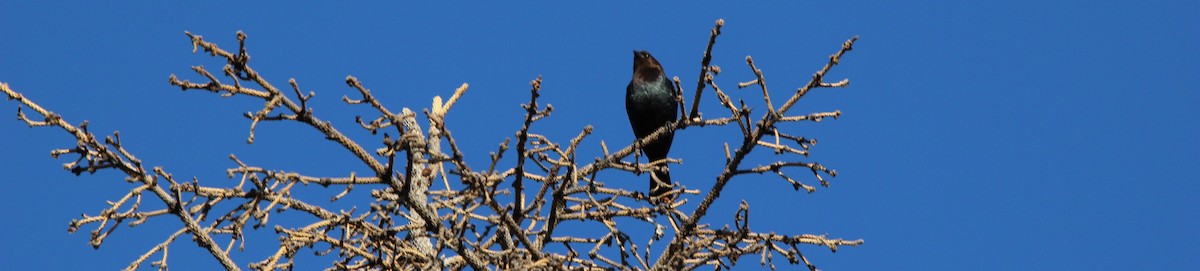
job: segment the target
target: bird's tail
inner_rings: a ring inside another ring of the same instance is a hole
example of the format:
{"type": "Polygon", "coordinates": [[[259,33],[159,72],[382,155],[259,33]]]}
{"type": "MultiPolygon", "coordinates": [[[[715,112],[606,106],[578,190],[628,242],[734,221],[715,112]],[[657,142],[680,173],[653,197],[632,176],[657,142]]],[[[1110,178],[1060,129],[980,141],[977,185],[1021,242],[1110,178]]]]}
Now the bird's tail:
{"type": "Polygon", "coordinates": [[[650,194],[651,200],[657,203],[669,202],[673,201],[672,194],[669,193],[671,190],[673,184],[670,177],[669,170],[664,166],[660,169],[656,169],[651,172],[650,181],[650,194]]]}

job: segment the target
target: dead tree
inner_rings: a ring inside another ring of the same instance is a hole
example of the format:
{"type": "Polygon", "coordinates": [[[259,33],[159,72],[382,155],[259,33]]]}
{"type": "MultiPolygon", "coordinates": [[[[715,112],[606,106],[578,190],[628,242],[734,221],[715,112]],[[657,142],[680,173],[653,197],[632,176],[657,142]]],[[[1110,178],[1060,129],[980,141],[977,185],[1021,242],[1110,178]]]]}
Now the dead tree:
{"type": "Polygon", "coordinates": [[[721,68],[710,64],[712,50],[724,22],[719,19],[710,34],[689,111],[678,77],[674,78],[682,117],[649,136],[612,151],[601,141],[602,157],[580,158],[575,153],[594,128],[587,126],[565,143],[535,132],[534,124],[553,113],[553,106],[539,104],[540,77],[532,81],[523,123],[513,140],[506,138],[490,156],[491,164],[469,166],[444,118],[469,87],[463,83],[447,101],[435,96],[430,107],[419,113],[407,108],[391,110],[354,76],[345,80],[359,95],[341,98],[350,106],[367,106],[378,113],[357,119],[357,124],[380,140],[366,145],[350,139],[331,123],[318,117],[307,104],[315,93],[302,91],[296,80],[289,80],[290,92],[271,84],[249,65],[245,33],[237,33],[238,51],[230,52],[196,34],[186,33],[195,52],[199,50],[226,62],[219,77],[202,66],[191,67],[201,82],[170,76],[169,83],[183,90],[201,90],[224,96],[264,100],[264,106],[243,116],[250,120],[249,142],[254,142],[254,130],[261,121],[305,124],[335,142],[372,170],[369,174],[319,178],[299,172],[258,167],[230,155],[234,167],[225,170],[236,182],[182,180],[160,167],[148,167],[123,145],[118,132],[101,139],[88,130],[87,120],[75,125],[0,83],[9,100],[19,101],[18,118],[32,127],[57,127],[77,138],[76,146],[51,151],[53,157],[76,156],[65,168],[76,175],[104,170],[120,170],[133,188],[94,214],[70,222],[70,232],[92,224],[91,244],[98,247],[118,225],[136,226],[151,218],[175,217],[183,226],[127,266],[134,270],[155,254],[161,257],[151,265],[166,268],[166,248],[181,236],[187,236],[230,271],[243,267],[229,257],[236,243],[243,242],[245,229],[271,226],[281,239],[273,256],[244,266],[259,270],[293,269],[295,255],[306,249],[335,258],[328,270],[397,270],[428,269],[521,270],[535,269],[606,270],[691,270],[706,266],[728,270],[741,256],[759,255],[760,263],[774,268],[774,256],[816,270],[797,245],[818,245],[834,251],[841,246],[856,246],[864,242],[810,234],[786,235],[758,232],[748,228],[749,208],[743,201],[732,224],[717,228],[700,222],[733,177],[773,173],[796,188],[812,192],[817,189],[784,173],[793,170],[810,173],[820,186],[829,186],[825,176],[836,177],[836,171],[806,159],[815,140],[786,132],[785,124],[840,117],[841,111],[792,114],[794,104],[812,89],[847,87],[850,81],[825,82],[824,77],[852,47],[857,37],[847,40],[810,79],[778,106],[772,101],[763,74],[748,55],[745,62],[757,78],[736,85],[741,88],[758,86],[767,107],[757,118],[744,103],[738,104],[714,81],[721,68]],[[677,197],[674,203],[650,204],[645,193],[606,186],[596,175],[603,170],[643,173],[679,160],[675,158],[640,163],[628,161],[641,144],[675,129],[738,125],[743,141],[725,144],[725,166],[710,189],[690,189],[677,183],[672,193],[698,195],[677,197]],[[362,187],[370,188],[371,206],[338,212],[291,196],[293,189],[342,189],[333,202],[362,187]],[[558,232],[562,221],[582,221],[607,228],[607,232],[593,236],[573,236],[558,232]],[[708,89],[727,111],[716,118],[702,117],[698,104],[708,89]],[[300,213],[314,221],[304,225],[283,225],[267,223],[273,211],[300,213]],[[657,229],[650,240],[631,240],[628,219],[618,225],[616,218],[630,218],[657,229]],[[743,166],[744,158],[762,147],[778,156],[777,162],[758,166],[743,166]],[[144,197],[161,201],[164,208],[146,210],[139,204],[144,197]],[[652,243],[667,242],[658,257],[650,257],[652,243]],[[502,159],[516,160],[512,168],[498,168],[502,159]],[[689,210],[681,209],[694,198],[701,201],[689,210]],[[24,107],[34,111],[40,118],[25,115],[24,107]]]}

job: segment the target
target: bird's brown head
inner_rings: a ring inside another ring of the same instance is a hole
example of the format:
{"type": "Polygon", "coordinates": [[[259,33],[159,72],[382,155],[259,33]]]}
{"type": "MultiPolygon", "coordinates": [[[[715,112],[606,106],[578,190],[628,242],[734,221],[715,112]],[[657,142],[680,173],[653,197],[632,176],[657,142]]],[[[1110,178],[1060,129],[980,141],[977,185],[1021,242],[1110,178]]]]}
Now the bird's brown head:
{"type": "Polygon", "coordinates": [[[633,66],[635,77],[640,77],[640,79],[651,80],[659,76],[663,73],[663,69],[660,63],[647,51],[640,51],[634,50],[634,57],[633,66]]]}

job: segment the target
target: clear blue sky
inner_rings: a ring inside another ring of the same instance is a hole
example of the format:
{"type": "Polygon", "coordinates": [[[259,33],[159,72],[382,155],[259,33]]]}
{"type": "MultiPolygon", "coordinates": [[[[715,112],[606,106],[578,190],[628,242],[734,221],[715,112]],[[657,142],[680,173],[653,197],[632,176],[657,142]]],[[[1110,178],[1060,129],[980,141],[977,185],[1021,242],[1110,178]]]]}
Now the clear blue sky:
{"type": "MultiPolygon", "coordinates": [[[[246,31],[253,65],[278,87],[295,77],[304,89],[316,91],[315,112],[366,144],[378,140],[355,128],[353,116],[373,113],[368,108],[344,105],[339,97],[357,93],[342,82],[347,74],[357,76],[392,108],[426,108],[433,95],[447,96],[463,81],[472,89],[450,113],[448,121],[472,161],[483,162],[496,144],[517,131],[530,79],[544,75],[543,102],[555,105],[555,114],[534,129],[563,141],[589,123],[596,128],[583,153],[596,156],[600,139],[615,147],[633,140],[621,103],[631,67],[630,49],[648,49],[691,90],[710,27],[718,17],[728,22],[713,52],[724,88],[763,111],[755,91],[735,91],[734,83],[752,79],[742,58],[752,54],[778,99],[804,82],[843,41],[857,34],[862,38],[828,78],[853,80],[848,89],[819,90],[803,100],[793,112],[844,111],[841,120],[791,125],[792,132],[820,139],[811,158],[840,171],[832,186],[808,195],[770,175],[735,178],[710,218],[717,226],[729,222],[741,197],[753,208],[752,227],[782,233],[814,233],[867,240],[864,246],[831,252],[815,246],[802,249],[823,270],[1200,270],[1200,175],[1195,168],[1200,154],[1200,5],[1193,1],[1122,4],[1091,1],[891,2],[866,3],[837,1],[759,6],[737,3],[614,4],[606,5],[544,3],[513,6],[490,3],[450,6],[351,4],[161,3],[121,6],[107,2],[51,3],[12,1],[0,4],[0,80],[75,123],[87,119],[97,134],[120,130],[126,144],[147,164],[162,166],[182,179],[194,176],[211,185],[228,184],[229,153],[263,167],[329,176],[366,171],[352,156],[307,127],[289,123],[262,123],[255,145],[244,144],[249,124],[240,113],[260,109],[262,102],[243,97],[225,99],[203,92],[182,92],[166,83],[169,74],[199,80],[188,66],[202,64],[216,72],[224,63],[202,54],[191,55],[185,29],[233,50],[237,30],[246,31]]],[[[69,236],[67,222],[83,213],[94,214],[131,187],[112,171],[75,178],[47,154],[52,149],[73,146],[74,141],[58,129],[30,129],[14,118],[17,103],[2,102],[0,115],[0,206],[0,265],[17,270],[119,270],[180,226],[175,219],[159,218],[137,228],[119,227],[99,251],[87,245],[89,227],[69,236]]],[[[710,188],[723,142],[738,140],[734,127],[684,130],[677,135],[673,155],[686,161],[671,172],[691,188],[710,188]]],[[[219,266],[185,239],[171,248],[171,270],[209,270],[219,266]]],[[[263,229],[236,258],[243,267],[275,249],[273,232],[263,229]]],[[[610,184],[628,178],[628,187],[644,188],[644,178],[611,173],[610,184]]],[[[721,114],[710,92],[703,105],[709,117],[721,114]]],[[[327,266],[331,258],[310,259],[299,271],[327,266]]],[[[744,258],[738,268],[758,270],[757,258],[744,258]]],[[[749,165],[771,162],[763,151],[749,165]]],[[[800,170],[790,174],[815,183],[800,170]]]]}

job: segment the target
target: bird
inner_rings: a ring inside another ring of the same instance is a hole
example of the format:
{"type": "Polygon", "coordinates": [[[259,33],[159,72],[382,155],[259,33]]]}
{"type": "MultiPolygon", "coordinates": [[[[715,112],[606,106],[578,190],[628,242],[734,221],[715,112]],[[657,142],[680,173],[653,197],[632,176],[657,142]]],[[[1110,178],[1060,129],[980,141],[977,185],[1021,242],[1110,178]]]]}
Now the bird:
{"type": "MultiPolygon", "coordinates": [[[[635,50],[633,61],[633,76],[626,89],[626,109],[632,130],[638,140],[646,137],[665,125],[674,121],[678,116],[679,105],[676,100],[675,88],[672,82],[666,78],[663,67],[649,52],[635,50]]],[[[649,195],[652,202],[664,203],[672,201],[670,191],[673,184],[666,166],[664,163],[659,169],[651,171],[649,195]]],[[[650,162],[666,159],[673,141],[674,131],[669,129],[665,134],[652,141],[641,146],[641,150],[650,162]]]]}

